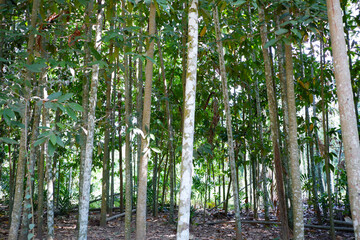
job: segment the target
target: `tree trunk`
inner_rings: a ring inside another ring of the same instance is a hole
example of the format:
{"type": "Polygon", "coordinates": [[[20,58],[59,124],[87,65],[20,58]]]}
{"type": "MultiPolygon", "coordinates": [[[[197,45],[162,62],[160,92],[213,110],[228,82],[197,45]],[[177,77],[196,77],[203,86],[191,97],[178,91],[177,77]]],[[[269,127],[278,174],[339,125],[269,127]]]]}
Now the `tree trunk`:
{"type": "Polygon", "coordinates": [[[285,44],[286,79],[287,99],[288,106],[289,132],[288,131],[289,137],[289,155],[290,163],[292,196],[293,208],[294,230],[293,234],[294,239],[304,239],[303,207],[302,198],[302,194],[300,177],[299,154],[297,139],[297,124],[296,109],[295,100],[294,83],[293,70],[292,49],[291,44],[285,44]]]}
{"type": "MultiPolygon", "coordinates": [[[[37,219],[37,238],[42,239],[43,237],[43,228],[44,200],[44,172],[45,152],[45,144],[47,143],[43,143],[41,147],[40,160],[39,158],[38,167],[38,180],[39,178],[38,185],[38,200],[37,219]]],[[[46,115],[44,110],[42,113],[42,125],[45,126],[46,124],[46,115]]]]}
{"type": "MultiPolygon", "coordinates": [[[[34,175],[34,167],[37,156],[38,147],[33,145],[37,139],[39,132],[39,128],[41,113],[41,108],[38,104],[34,104],[34,114],[32,128],[32,133],[30,143],[30,151],[27,175],[26,182],[26,187],[24,205],[23,212],[24,210],[24,216],[29,216],[31,213],[31,218],[27,217],[23,217],[21,227],[20,239],[26,239],[29,233],[29,229],[30,219],[32,219],[32,224],[34,224],[33,210],[33,188],[32,190],[33,181],[32,179],[34,175]]],[[[38,82],[37,91],[37,96],[42,97],[42,92],[41,85],[43,82],[42,80],[46,73],[43,71],[38,82]]]]}
{"type": "MultiPolygon", "coordinates": [[[[125,92],[125,130],[126,134],[125,139],[125,180],[126,178],[125,187],[125,240],[131,240],[131,230],[132,208],[132,181],[131,174],[132,170],[131,169],[131,149],[130,134],[129,130],[131,126],[130,117],[131,119],[131,86],[129,72],[129,61],[127,53],[130,51],[125,45],[124,50],[124,70],[125,92]]],[[[122,0],[122,17],[125,18],[126,16],[125,0],[122,0]]],[[[126,24],[124,21],[123,27],[126,28],[126,24]]]]}
{"type": "MultiPolygon", "coordinates": [[[[152,82],[153,70],[153,63],[151,60],[147,59],[145,71],[145,79],[144,101],[143,112],[142,131],[144,135],[142,139],[141,146],[141,156],[139,169],[139,173],[138,180],[139,178],[138,191],[137,203],[136,220],[136,240],[146,239],[146,211],[147,189],[147,179],[148,161],[150,157],[150,137],[149,139],[150,127],[151,103],[152,82]]],[[[156,21],[155,23],[156,11],[155,4],[152,2],[150,5],[149,28],[149,39],[150,43],[146,54],[150,59],[154,59],[154,39],[150,39],[154,36],[156,28],[156,21]]]]}
{"type": "MultiPolygon", "coordinates": [[[[11,216],[11,223],[9,233],[9,240],[15,240],[18,238],[18,234],[19,230],[22,210],[23,197],[24,189],[24,183],[25,169],[27,158],[27,147],[28,123],[30,103],[30,89],[31,87],[24,83],[25,92],[24,99],[24,112],[23,116],[22,123],[25,127],[21,129],[21,134],[19,151],[19,155],[17,167],[16,181],[15,186],[15,192],[12,211],[11,216]]],[[[31,31],[29,35],[27,50],[28,55],[27,62],[28,65],[32,64],[33,60],[33,54],[35,39],[35,34],[31,31]]],[[[36,29],[36,24],[40,1],[38,0],[34,0],[33,3],[31,17],[30,21],[30,25],[32,29],[36,29]]],[[[25,73],[25,80],[31,84],[32,74],[28,69],[25,73]]]]}
{"type": "Polygon", "coordinates": [[[222,82],[222,86],[223,98],[225,110],[228,145],[228,150],[230,166],[231,174],[234,180],[233,189],[235,214],[236,224],[236,240],[242,240],[241,226],[240,215],[240,211],[239,190],[238,190],[236,165],[234,151],[234,143],[232,129],[232,124],[231,119],[232,121],[230,106],[229,107],[228,85],[226,75],[225,63],[224,58],[223,48],[221,38],[222,40],[219,19],[218,9],[216,5],[214,7],[214,16],[213,16],[215,24],[215,28],[217,45],[217,51],[219,56],[220,72],[222,82]]]}
{"type": "Polygon", "coordinates": [[[100,222],[100,226],[105,228],[106,224],[107,210],[109,206],[108,204],[109,200],[108,198],[109,186],[109,171],[110,153],[109,149],[111,124],[107,119],[109,119],[112,110],[110,104],[111,106],[111,96],[112,78],[110,78],[106,77],[106,112],[105,119],[106,123],[105,126],[104,153],[103,158],[102,181],[102,200],[101,205],[100,222]]]}
{"type": "Polygon", "coordinates": [[[327,0],[327,5],[329,20],[331,39],[331,43],[334,62],[335,75],[339,105],[340,119],[341,123],[342,135],[346,164],[346,168],[348,179],[351,210],[355,234],[355,239],[360,239],[360,167],[360,151],[359,138],[355,113],[355,109],[351,83],[348,58],[346,50],[342,20],[341,10],[339,0],[327,0]]]}
{"type": "MultiPolygon", "coordinates": [[[[274,154],[274,159],[276,174],[275,172],[277,190],[277,194],[279,203],[280,215],[280,219],[282,223],[282,227],[281,231],[282,239],[289,239],[288,219],[287,218],[286,205],[284,193],[283,178],[283,173],[281,161],[279,140],[280,142],[278,127],[277,102],[276,103],[275,91],[273,83],[273,78],[271,70],[271,64],[268,50],[264,47],[267,41],[267,35],[266,22],[260,26],[260,31],[261,35],[263,56],[264,57],[265,73],[268,100],[269,104],[270,125],[271,131],[271,136],[274,154]]],[[[265,21],[263,6],[259,6],[259,15],[260,23],[265,21]]]]}
{"type": "MultiPolygon", "coordinates": [[[[122,140],[121,131],[121,127],[118,128],[119,140],[119,169],[120,187],[120,198],[119,196],[120,202],[120,212],[124,212],[124,201],[123,176],[123,166],[122,147],[122,140]]],[[[121,126],[121,95],[122,94],[118,93],[118,108],[119,118],[118,123],[119,121],[119,126],[121,126]]]]}
{"type": "MultiPolygon", "coordinates": [[[[92,74],[90,90],[89,101],[89,109],[87,129],[87,135],[86,142],[85,155],[83,169],[83,173],[82,177],[79,182],[81,191],[79,194],[80,195],[79,208],[79,220],[78,239],[87,239],[87,229],[88,221],[89,205],[90,191],[91,179],[91,175],[93,152],[94,129],[95,127],[95,112],[97,100],[97,91],[99,79],[99,63],[92,65],[92,74]]],[[[96,19],[97,19],[95,27],[95,40],[94,49],[98,52],[101,48],[101,42],[103,22],[103,9],[102,4],[105,2],[102,0],[98,4],[99,10],[98,8],[96,19]]]]}
{"type": "MultiPolygon", "coordinates": [[[[54,190],[53,185],[54,187],[53,168],[53,157],[49,155],[49,144],[51,144],[48,140],[45,142],[44,149],[44,158],[46,162],[46,178],[47,182],[46,189],[47,190],[46,195],[47,217],[47,235],[46,239],[49,240],[53,240],[54,238],[54,198],[53,193],[54,195],[54,190]]],[[[49,128],[49,112],[48,110],[44,108],[44,120],[45,118],[44,125],[49,128]]],[[[45,89],[44,92],[44,97],[47,98],[47,93],[45,89]]]]}
{"type": "Polygon", "coordinates": [[[197,70],[198,37],[198,0],[192,0],[189,7],[188,28],[188,49],[187,62],[186,85],[184,103],[184,121],[183,130],[182,151],[181,174],[180,193],[178,218],[177,235],[177,240],[189,239],[189,226],[190,214],[191,196],[192,174],[193,143],[194,139],[195,111],[196,78],[197,70]]]}
{"type": "Polygon", "coordinates": [[[160,41],[158,41],[158,48],[161,67],[161,76],[163,81],[164,87],[164,95],[166,107],[166,117],[168,129],[169,139],[168,145],[169,149],[169,154],[170,182],[170,221],[173,222],[174,210],[174,155],[173,138],[174,140],[172,125],[172,119],[170,109],[170,105],[168,93],[168,86],[166,81],[165,72],[165,68],[162,54],[160,41]]]}

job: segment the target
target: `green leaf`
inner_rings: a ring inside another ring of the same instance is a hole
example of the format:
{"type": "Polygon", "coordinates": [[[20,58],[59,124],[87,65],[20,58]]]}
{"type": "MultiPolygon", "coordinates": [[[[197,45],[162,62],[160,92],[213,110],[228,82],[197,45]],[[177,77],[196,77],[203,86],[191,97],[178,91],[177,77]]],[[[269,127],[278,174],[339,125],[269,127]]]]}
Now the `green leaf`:
{"type": "Polygon", "coordinates": [[[32,239],[34,236],[34,234],[33,233],[29,233],[27,237],[28,240],[32,239]]]}
{"type": "Polygon", "coordinates": [[[52,143],[53,142],[49,142],[48,147],[48,152],[49,156],[53,156],[56,148],[52,143]]]}
{"type": "Polygon", "coordinates": [[[4,108],[3,114],[8,116],[10,118],[15,118],[15,114],[14,113],[11,109],[7,108],[5,110],[4,108]]]}
{"type": "Polygon", "coordinates": [[[57,138],[55,134],[51,134],[53,135],[50,135],[50,139],[51,143],[55,146],[57,142],[57,138]]]}
{"type": "Polygon", "coordinates": [[[68,104],[73,110],[77,111],[81,111],[80,112],[84,111],[83,107],[80,105],[76,103],[70,103],[68,104]]]}
{"type": "Polygon", "coordinates": [[[276,31],[275,32],[276,35],[282,35],[288,32],[288,30],[283,28],[281,28],[276,31]]]}
{"type": "Polygon", "coordinates": [[[18,144],[18,142],[12,139],[5,137],[0,137],[0,141],[2,141],[9,144],[18,144]]]}
{"type": "Polygon", "coordinates": [[[102,58],[102,57],[98,51],[93,47],[90,47],[90,50],[96,60],[100,61],[102,58]]]}
{"type": "Polygon", "coordinates": [[[5,59],[1,57],[0,57],[0,62],[7,62],[9,61],[5,59]]]}
{"type": "Polygon", "coordinates": [[[29,229],[32,230],[35,226],[35,224],[29,224],[29,229]]]}
{"type": "Polygon", "coordinates": [[[161,153],[161,150],[158,148],[154,147],[150,149],[156,153],[161,153]]]}
{"type": "Polygon", "coordinates": [[[45,142],[46,138],[42,138],[38,139],[38,140],[34,142],[34,147],[39,145],[45,142]]]}
{"type": "Polygon", "coordinates": [[[59,92],[55,92],[49,95],[47,98],[50,100],[58,99],[62,94],[62,93],[60,90],[59,92]]]}
{"type": "Polygon", "coordinates": [[[66,111],[64,106],[61,104],[57,102],[58,103],[54,103],[54,107],[55,105],[58,109],[59,107],[64,113],[66,111]]]}
{"type": "Polygon", "coordinates": [[[58,102],[61,103],[65,102],[66,101],[72,97],[73,95],[73,93],[67,93],[63,95],[58,98],[58,102]]]}
{"type": "Polygon", "coordinates": [[[299,39],[302,39],[302,36],[300,32],[296,29],[291,29],[291,32],[295,34],[299,39]]]}
{"type": "Polygon", "coordinates": [[[233,6],[239,6],[247,2],[244,0],[239,0],[237,1],[232,3],[233,6]]]}
{"type": "Polygon", "coordinates": [[[29,71],[37,73],[39,73],[43,71],[41,70],[47,66],[45,63],[34,63],[36,64],[32,64],[30,65],[26,64],[24,65],[29,71]]]}
{"type": "Polygon", "coordinates": [[[56,141],[59,146],[64,147],[64,143],[63,142],[59,136],[56,136],[56,141]]]}
{"type": "Polygon", "coordinates": [[[23,123],[16,121],[11,121],[11,125],[19,127],[23,129],[25,128],[25,125],[23,123]]]}
{"type": "MultiPolygon", "coordinates": [[[[31,195],[30,194],[26,194],[25,199],[30,199],[31,195]]],[[[30,204],[30,206],[31,206],[31,205],[30,204]]]]}
{"type": "Polygon", "coordinates": [[[279,39],[274,39],[276,38],[272,39],[265,44],[264,47],[265,48],[269,48],[269,47],[274,45],[278,40],[279,39]]]}
{"type": "Polygon", "coordinates": [[[68,106],[66,106],[65,109],[68,115],[69,115],[75,122],[77,118],[75,112],[72,110],[73,109],[68,106]]]}
{"type": "Polygon", "coordinates": [[[64,129],[66,128],[66,125],[61,123],[56,123],[56,124],[59,128],[64,129]]]}
{"type": "Polygon", "coordinates": [[[30,213],[29,215],[28,213],[28,217],[27,215],[28,219],[31,219],[33,215],[30,213]]]}
{"type": "Polygon", "coordinates": [[[47,101],[49,102],[45,102],[44,106],[48,109],[58,110],[57,109],[57,105],[53,102],[47,101]]]}

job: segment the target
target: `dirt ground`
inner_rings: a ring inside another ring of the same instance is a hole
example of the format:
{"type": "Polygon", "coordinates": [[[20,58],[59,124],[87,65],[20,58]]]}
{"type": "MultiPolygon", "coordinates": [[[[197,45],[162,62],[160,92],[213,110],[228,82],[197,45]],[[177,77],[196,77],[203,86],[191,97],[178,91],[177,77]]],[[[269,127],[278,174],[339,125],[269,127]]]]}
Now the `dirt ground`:
{"type": "MultiPolygon", "coordinates": [[[[203,210],[196,211],[190,231],[190,239],[197,240],[213,239],[216,240],[230,240],[235,239],[234,220],[232,214],[226,215],[220,210],[213,210],[204,214],[203,210]]],[[[101,240],[124,239],[124,219],[122,217],[109,221],[107,227],[99,227],[99,212],[91,212],[89,218],[88,239],[101,240]]],[[[160,212],[157,218],[153,217],[149,213],[147,220],[147,240],[157,240],[176,239],[176,225],[169,223],[168,214],[160,212]]],[[[243,240],[262,240],[279,239],[280,233],[280,228],[276,225],[242,223],[243,240]]],[[[73,213],[67,216],[58,216],[55,220],[55,239],[63,240],[70,239],[76,239],[76,214],[73,213]]],[[[305,228],[305,239],[330,239],[328,230],[311,229],[305,228]]],[[[5,215],[0,216],[0,239],[7,239],[8,231],[8,219],[5,215]]],[[[336,239],[340,240],[344,239],[348,240],[355,239],[353,233],[345,232],[336,232],[336,239]]],[[[133,215],[132,228],[132,239],[135,239],[135,215],[133,215]]],[[[251,214],[243,213],[242,218],[252,221],[251,214]]],[[[307,219],[308,223],[312,220],[307,219]]]]}

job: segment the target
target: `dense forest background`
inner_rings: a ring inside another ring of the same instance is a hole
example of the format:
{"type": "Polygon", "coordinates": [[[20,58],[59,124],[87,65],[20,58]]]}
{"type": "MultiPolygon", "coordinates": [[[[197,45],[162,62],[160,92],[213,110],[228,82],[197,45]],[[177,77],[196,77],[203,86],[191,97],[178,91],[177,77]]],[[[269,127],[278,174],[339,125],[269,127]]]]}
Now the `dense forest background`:
{"type": "Polygon", "coordinates": [[[360,59],[360,2],[351,0],[304,1],[294,0],[265,1],[261,0],[168,1],[164,0],[125,1],[101,0],[50,1],[0,0],[0,221],[4,227],[0,235],[10,239],[55,239],[59,217],[73,215],[77,239],[87,239],[92,222],[89,212],[98,211],[96,225],[107,227],[110,221],[123,217],[123,238],[128,239],[146,239],[149,215],[166,217],[166,222],[177,227],[177,239],[190,239],[189,228],[199,214],[221,215],[234,221],[233,238],[241,239],[246,232],[242,225],[246,216],[264,223],[278,225],[280,230],[273,235],[282,239],[304,239],[304,227],[323,227],[331,240],[341,231],[355,232],[349,236],[360,240],[360,153],[358,129],[359,125],[360,59]]]}

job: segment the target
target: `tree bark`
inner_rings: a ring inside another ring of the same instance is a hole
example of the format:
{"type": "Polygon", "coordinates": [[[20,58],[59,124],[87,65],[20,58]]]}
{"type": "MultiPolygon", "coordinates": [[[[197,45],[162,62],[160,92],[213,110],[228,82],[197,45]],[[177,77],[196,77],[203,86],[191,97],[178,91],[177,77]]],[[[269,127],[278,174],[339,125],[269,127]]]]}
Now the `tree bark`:
{"type": "Polygon", "coordinates": [[[234,143],[232,129],[232,124],[231,119],[232,121],[230,106],[229,107],[228,85],[226,75],[225,63],[224,58],[223,48],[221,38],[222,40],[220,27],[218,9],[216,4],[214,7],[214,16],[213,16],[215,24],[215,28],[217,45],[217,50],[219,57],[220,70],[220,74],[222,82],[222,88],[224,105],[225,109],[226,122],[228,145],[228,150],[230,166],[231,174],[234,180],[233,189],[235,214],[236,224],[236,240],[241,240],[242,239],[240,215],[240,210],[239,191],[237,181],[236,182],[237,176],[237,171],[234,152],[234,143]]]}
{"type": "MultiPolygon", "coordinates": [[[[152,81],[153,71],[153,63],[151,60],[147,59],[145,70],[145,78],[144,101],[143,112],[142,131],[144,135],[142,139],[141,146],[141,156],[139,169],[139,173],[138,180],[139,178],[138,191],[137,205],[136,218],[136,239],[139,240],[146,239],[146,211],[147,189],[147,179],[148,161],[150,157],[150,140],[149,136],[150,130],[151,104],[152,81]]],[[[156,21],[155,23],[156,11],[155,5],[152,1],[150,4],[149,29],[149,39],[150,43],[146,53],[147,57],[154,59],[154,39],[151,39],[154,37],[156,28],[156,21]]]]}
{"type": "MultiPolygon", "coordinates": [[[[27,147],[28,123],[30,103],[30,89],[31,87],[24,83],[25,92],[24,99],[24,112],[22,122],[24,126],[21,130],[20,147],[17,168],[14,199],[12,211],[11,216],[11,223],[9,233],[9,240],[15,240],[18,238],[18,234],[19,230],[22,210],[23,197],[24,189],[24,183],[25,169],[27,158],[27,147]]],[[[28,42],[27,51],[29,55],[26,62],[28,65],[32,64],[35,39],[35,35],[33,31],[30,31],[28,42]]],[[[32,29],[36,29],[37,16],[39,8],[40,0],[34,0],[33,3],[31,16],[30,21],[30,25],[32,29]]],[[[29,69],[25,73],[25,79],[31,86],[32,74],[29,69]]]]}
{"type": "Polygon", "coordinates": [[[285,44],[286,83],[287,95],[289,127],[289,147],[289,154],[291,174],[291,181],[293,209],[294,229],[293,228],[294,239],[304,239],[304,232],[303,211],[302,192],[301,187],[300,174],[299,157],[299,153],[297,139],[297,124],[296,109],[295,100],[294,83],[293,70],[292,49],[291,44],[285,44]]]}
{"type": "Polygon", "coordinates": [[[166,109],[166,119],[168,128],[169,140],[168,144],[169,150],[169,154],[170,182],[170,221],[173,222],[174,212],[174,148],[173,143],[174,137],[172,125],[172,118],[170,110],[170,104],[168,92],[168,86],[166,81],[165,72],[164,60],[163,59],[160,41],[158,41],[158,46],[159,56],[161,67],[161,76],[163,81],[164,89],[164,93],[166,109]]]}
{"type": "MultiPolygon", "coordinates": [[[[129,59],[127,54],[129,51],[128,47],[124,46],[124,70],[125,92],[125,133],[126,131],[125,140],[125,180],[126,178],[125,187],[125,240],[131,240],[131,235],[132,203],[132,196],[133,196],[132,192],[131,161],[131,150],[130,133],[129,131],[131,123],[131,85],[129,73],[129,59]]],[[[125,0],[122,0],[122,17],[125,18],[126,16],[125,0]]],[[[126,22],[124,22],[123,25],[124,29],[126,26],[126,22]]]]}
{"type": "Polygon", "coordinates": [[[106,80],[106,115],[105,120],[106,122],[105,127],[104,148],[102,176],[102,200],[101,204],[100,225],[101,227],[105,227],[106,225],[107,210],[109,206],[108,204],[109,200],[108,198],[109,186],[109,165],[110,153],[109,149],[111,124],[108,120],[111,114],[111,96],[112,78],[107,77],[106,80]]]}
{"type": "Polygon", "coordinates": [[[186,85],[184,103],[184,121],[183,128],[182,151],[181,174],[180,192],[177,233],[177,240],[189,239],[189,228],[191,197],[192,174],[193,168],[192,164],[193,154],[194,129],[195,121],[195,105],[196,83],[197,66],[198,44],[198,0],[192,0],[189,7],[188,28],[188,45],[187,62],[186,85]]]}
{"type": "MultiPolygon", "coordinates": [[[[92,74],[90,90],[89,101],[89,109],[87,129],[87,135],[86,142],[85,155],[83,168],[83,174],[80,180],[80,184],[79,189],[81,189],[80,195],[79,208],[79,220],[78,239],[87,239],[87,229],[88,221],[89,205],[90,191],[91,179],[91,175],[93,152],[94,129],[95,127],[95,112],[97,100],[97,94],[99,78],[99,63],[92,65],[92,74]]],[[[103,9],[102,5],[105,1],[101,0],[98,4],[99,10],[98,8],[96,19],[97,19],[95,27],[95,38],[94,49],[98,52],[101,48],[101,42],[103,23],[103,9]]]]}
{"type": "Polygon", "coordinates": [[[329,20],[331,39],[332,52],[333,56],[338,99],[341,125],[346,165],[346,169],[348,178],[350,203],[351,207],[351,212],[354,226],[355,238],[360,239],[360,167],[360,150],[358,130],[355,113],[355,109],[350,76],[349,65],[343,27],[341,10],[339,0],[327,0],[327,7],[329,20]]]}
{"type": "MultiPolygon", "coordinates": [[[[277,102],[276,103],[275,91],[273,83],[273,78],[271,70],[271,64],[268,50],[264,47],[267,41],[267,35],[266,22],[260,26],[260,31],[262,43],[262,48],[264,60],[265,70],[266,85],[267,89],[267,94],[269,105],[270,124],[272,145],[273,145],[274,157],[276,183],[276,187],[279,204],[280,214],[280,219],[282,223],[281,231],[282,239],[289,239],[289,232],[287,214],[286,209],[286,205],[284,193],[283,176],[283,171],[281,161],[280,147],[279,140],[280,142],[278,127],[277,102]]],[[[263,6],[259,6],[259,17],[261,23],[265,21],[264,11],[263,6]]]]}

